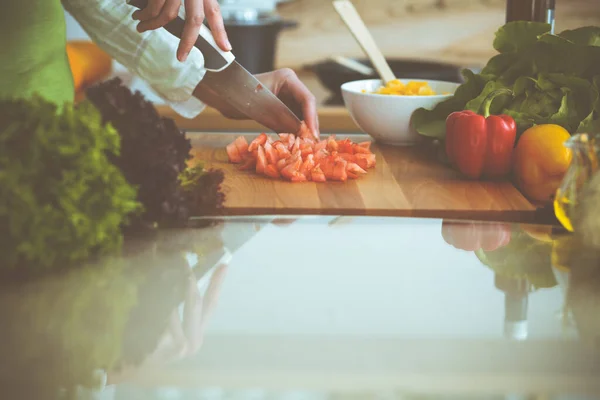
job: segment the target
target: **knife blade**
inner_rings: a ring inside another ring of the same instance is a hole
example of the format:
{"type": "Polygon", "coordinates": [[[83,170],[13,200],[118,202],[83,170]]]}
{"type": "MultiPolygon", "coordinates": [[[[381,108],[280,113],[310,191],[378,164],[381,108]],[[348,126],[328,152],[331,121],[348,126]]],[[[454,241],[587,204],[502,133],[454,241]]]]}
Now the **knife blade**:
{"type": "MultiPolygon", "coordinates": [[[[301,121],[284,103],[242,66],[235,60],[235,56],[230,52],[224,52],[217,45],[209,29],[203,24],[200,29],[199,34],[194,46],[200,50],[204,58],[206,73],[200,84],[209,89],[227,103],[244,115],[277,133],[297,133],[301,126],[301,121]]],[[[163,28],[180,40],[183,32],[185,16],[185,8],[181,7],[178,17],[166,24],[163,28]]],[[[147,6],[147,0],[128,0],[128,4],[142,10],[147,6]]]]}

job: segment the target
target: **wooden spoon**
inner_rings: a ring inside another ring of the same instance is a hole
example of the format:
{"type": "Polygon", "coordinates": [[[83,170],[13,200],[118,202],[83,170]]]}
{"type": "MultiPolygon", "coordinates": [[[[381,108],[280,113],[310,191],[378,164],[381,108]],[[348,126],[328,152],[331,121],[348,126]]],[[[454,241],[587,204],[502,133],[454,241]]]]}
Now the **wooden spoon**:
{"type": "Polygon", "coordinates": [[[341,56],[332,56],[331,59],[333,61],[340,65],[341,65],[356,72],[366,76],[372,76],[375,72],[373,69],[357,61],[341,56]]]}
{"type": "Polygon", "coordinates": [[[364,23],[354,6],[349,0],[335,0],[333,3],[335,9],[342,19],[358,43],[369,58],[371,62],[385,84],[390,81],[397,79],[396,78],[384,57],[364,23]]]}

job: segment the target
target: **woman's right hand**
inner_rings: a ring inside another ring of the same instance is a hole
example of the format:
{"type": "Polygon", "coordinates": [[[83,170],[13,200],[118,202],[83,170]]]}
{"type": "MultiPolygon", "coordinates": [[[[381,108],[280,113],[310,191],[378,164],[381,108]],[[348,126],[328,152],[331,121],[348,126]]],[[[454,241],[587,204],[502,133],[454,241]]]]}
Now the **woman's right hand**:
{"type": "MultiPolygon", "coordinates": [[[[184,0],[186,15],[185,23],[181,40],[177,52],[177,59],[182,62],[186,60],[197,39],[201,25],[206,17],[212,33],[218,46],[224,51],[230,51],[231,47],[224,26],[223,20],[217,0],[184,0]]],[[[157,29],[162,27],[177,17],[181,4],[181,0],[148,0],[148,5],[143,9],[134,11],[132,18],[141,22],[136,26],[139,32],[157,29]]]]}

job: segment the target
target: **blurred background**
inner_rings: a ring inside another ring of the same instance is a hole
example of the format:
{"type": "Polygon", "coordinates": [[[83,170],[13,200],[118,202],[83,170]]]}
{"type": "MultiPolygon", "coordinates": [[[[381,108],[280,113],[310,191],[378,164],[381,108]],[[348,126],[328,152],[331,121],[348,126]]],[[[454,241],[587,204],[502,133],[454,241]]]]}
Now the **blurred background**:
{"type": "MultiPolygon", "coordinates": [[[[506,0],[354,0],[353,2],[385,55],[391,57],[411,57],[474,64],[484,64],[495,53],[491,45],[494,33],[505,21],[506,0]]],[[[268,13],[275,14],[285,21],[297,22],[297,27],[280,30],[278,37],[275,61],[275,67],[300,68],[305,65],[327,59],[334,48],[339,55],[353,57],[364,57],[361,49],[352,38],[333,8],[330,1],[316,0],[220,0],[224,14],[233,9],[253,9],[264,14],[268,13]]],[[[597,0],[558,0],[556,6],[556,27],[557,31],[590,24],[596,25],[600,20],[600,8],[597,0]]],[[[68,14],[68,39],[87,39],[87,35],[68,14]]],[[[238,49],[234,45],[234,54],[238,49]]]]}
{"type": "MultiPolygon", "coordinates": [[[[341,110],[332,122],[324,120],[324,128],[331,130],[356,129],[343,107],[340,86],[344,82],[366,78],[334,61],[333,57],[353,58],[370,65],[364,54],[333,8],[331,1],[317,0],[220,0],[228,34],[237,60],[253,74],[284,67],[293,68],[317,98],[320,107],[337,107],[341,110]]],[[[477,71],[496,53],[492,45],[495,31],[506,22],[507,0],[353,0],[354,4],[396,75],[402,78],[433,79],[462,82],[461,70],[466,67],[477,71]]],[[[556,32],[588,25],[600,25],[600,8],[597,0],[557,0],[556,5],[556,32]]],[[[183,129],[203,127],[207,129],[220,130],[241,129],[241,125],[226,121],[213,121],[210,114],[205,113],[194,123],[179,119],[172,112],[161,108],[160,113],[174,118],[183,129]]],[[[163,103],[141,80],[130,76],[116,63],[114,72],[118,73],[132,89],[139,90],[150,100],[157,104],[163,103]]],[[[68,40],[89,39],[85,33],[73,18],[67,15],[68,40]]]]}

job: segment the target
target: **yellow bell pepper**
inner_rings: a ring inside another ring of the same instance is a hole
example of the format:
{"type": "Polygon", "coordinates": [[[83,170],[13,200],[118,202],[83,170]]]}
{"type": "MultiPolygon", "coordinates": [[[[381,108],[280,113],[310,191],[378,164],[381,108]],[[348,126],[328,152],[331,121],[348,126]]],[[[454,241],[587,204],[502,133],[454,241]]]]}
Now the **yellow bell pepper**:
{"type": "Polygon", "coordinates": [[[551,243],[553,242],[552,235],[552,226],[544,225],[520,224],[519,226],[521,229],[523,231],[533,239],[542,242],[551,243]]]}
{"type": "Polygon", "coordinates": [[[76,95],[79,98],[83,92],[87,87],[96,83],[107,77],[111,73],[112,67],[112,58],[98,46],[90,41],[82,41],[76,40],[67,42],[66,49],[73,78],[76,95]]]}
{"type": "Polygon", "coordinates": [[[536,125],[527,130],[521,135],[514,152],[513,172],[519,189],[528,199],[538,202],[548,202],[552,200],[563,179],[565,174],[571,163],[572,153],[570,149],[565,146],[565,142],[570,138],[569,132],[561,126],[552,124],[536,125]]]}

